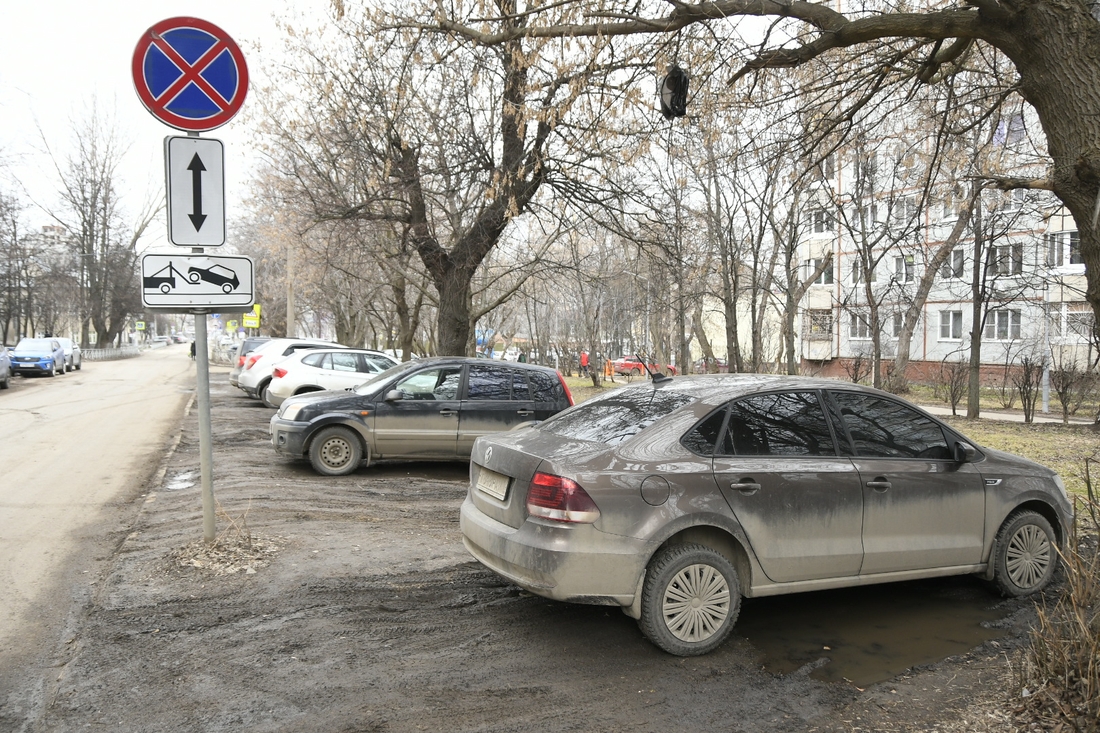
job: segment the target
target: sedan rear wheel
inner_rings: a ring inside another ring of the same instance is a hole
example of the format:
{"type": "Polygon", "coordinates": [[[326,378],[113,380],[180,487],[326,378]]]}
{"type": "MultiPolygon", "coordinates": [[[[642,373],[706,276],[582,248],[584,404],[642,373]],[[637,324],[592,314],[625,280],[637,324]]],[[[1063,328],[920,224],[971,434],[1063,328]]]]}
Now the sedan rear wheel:
{"type": "Polygon", "coordinates": [[[1022,511],[1009,517],[998,534],[994,573],[994,583],[1003,596],[1018,597],[1039,591],[1049,583],[1057,568],[1058,558],[1056,537],[1048,520],[1036,512],[1022,511]]]}
{"type": "Polygon", "coordinates": [[[362,448],[358,439],[349,429],[338,426],[331,426],[321,430],[310,443],[309,456],[312,467],[320,474],[329,476],[348,475],[357,469],[362,459],[362,448]]]}
{"type": "Polygon", "coordinates": [[[643,588],[642,613],[639,625],[648,639],[666,652],[679,656],[690,656],[708,653],[721,644],[731,631],[740,609],[740,592],[738,575],[732,564],[725,556],[706,546],[695,544],[671,545],[659,552],[650,563],[643,588]]]}

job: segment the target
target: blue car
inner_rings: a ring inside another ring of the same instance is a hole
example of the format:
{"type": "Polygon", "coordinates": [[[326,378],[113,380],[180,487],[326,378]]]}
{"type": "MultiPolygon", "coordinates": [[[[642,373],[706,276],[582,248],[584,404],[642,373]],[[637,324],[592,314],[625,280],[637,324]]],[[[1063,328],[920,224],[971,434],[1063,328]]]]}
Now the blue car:
{"type": "Polygon", "coordinates": [[[66,360],[63,347],[56,338],[25,338],[20,340],[12,352],[11,361],[12,372],[20,375],[44,374],[52,377],[59,373],[64,373],[66,360]]]}
{"type": "Polygon", "coordinates": [[[11,370],[11,356],[6,346],[0,343],[0,389],[8,389],[10,386],[11,370]]]}

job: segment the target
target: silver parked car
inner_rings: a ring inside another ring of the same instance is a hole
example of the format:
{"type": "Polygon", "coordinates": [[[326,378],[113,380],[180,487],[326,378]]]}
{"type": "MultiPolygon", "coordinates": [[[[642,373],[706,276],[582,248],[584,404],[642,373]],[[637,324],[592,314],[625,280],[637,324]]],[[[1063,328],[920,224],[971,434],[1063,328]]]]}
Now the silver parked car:
{"type": "Polygon", "coordinates": [[[64,351],[65,357],[65,371],[69,372],[82,369],[82,354],[79,346],[72,339],[59,337],[58,339],[64,351]]]}
{"type": "Polygon", "coordinates": [[[1073,510],[1058,474],[1034,462],[974,444],[948,426],[894,395],[833,380],[747,375],[699,375],[621,388],[576,406],[532,428],[479,438],[471,454],[471,486],[460,513],[465,546],[482,564],[529,591],[552,599],[622,607],[655,645],[675,655],[705,654],[726,639],[737,617],[742,598],[959,574],[980,574],[1009,597],[1032,593],[1046,587],[1057,567],[1057,548],[1068,534],[1073,510]]]}

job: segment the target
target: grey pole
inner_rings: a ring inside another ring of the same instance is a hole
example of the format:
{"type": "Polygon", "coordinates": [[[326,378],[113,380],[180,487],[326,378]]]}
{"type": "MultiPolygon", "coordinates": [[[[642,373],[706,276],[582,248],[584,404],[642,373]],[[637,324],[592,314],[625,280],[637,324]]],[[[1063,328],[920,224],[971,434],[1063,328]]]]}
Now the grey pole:
{"type": "Polygon", "coordinates": [[[206,311],[195,311],[195,329],[197,380],[197,394],[200,452],[201,489],[203,511],[203,523],[204,539],[207,544],[212,544],[216,536],[215,511],[212,480],[212,439],[209,370],[209,354],[206,311]]]}

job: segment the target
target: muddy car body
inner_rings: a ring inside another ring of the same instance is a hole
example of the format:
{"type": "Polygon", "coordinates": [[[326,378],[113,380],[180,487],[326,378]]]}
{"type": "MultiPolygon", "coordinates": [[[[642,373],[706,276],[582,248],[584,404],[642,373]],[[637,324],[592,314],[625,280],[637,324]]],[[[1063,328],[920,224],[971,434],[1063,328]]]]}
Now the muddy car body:
{"type": "Polygon", "coordinates": [[[271,443],[278,453],[297,458],[308,458],[316,471],[326,475],[344,475],[357,469],[361,464],[383,459],[467,460],[475,440],[483,435],[541,421],[572,405],[572,398],[559,373],[551,368],[519,363],[504,363],[461,357],[438,357],[400,364],[370,378],[352,390],[318,392],[287,398],[270,422],[271,443]]]}
{"type": "Polygon", "coordinates": [[[702,654],[719,645],[735,622],[741,598],[959,574],[980,574],[993,581],[1005,595],[1023,595],[1043,588],[1053,574],[1072,511],[1061,480],[1051,470],[1013,455],[977,446],[950,427],[893,395],[836,381],[749,375],[699,375],[622,388],[583,403],[531,429],[482,438],[471,455],[471,484],[460,514],[465,547],[487,567],[531,592],[557,600],[623,607],[655,644],[674,654],[702,654]]]}

